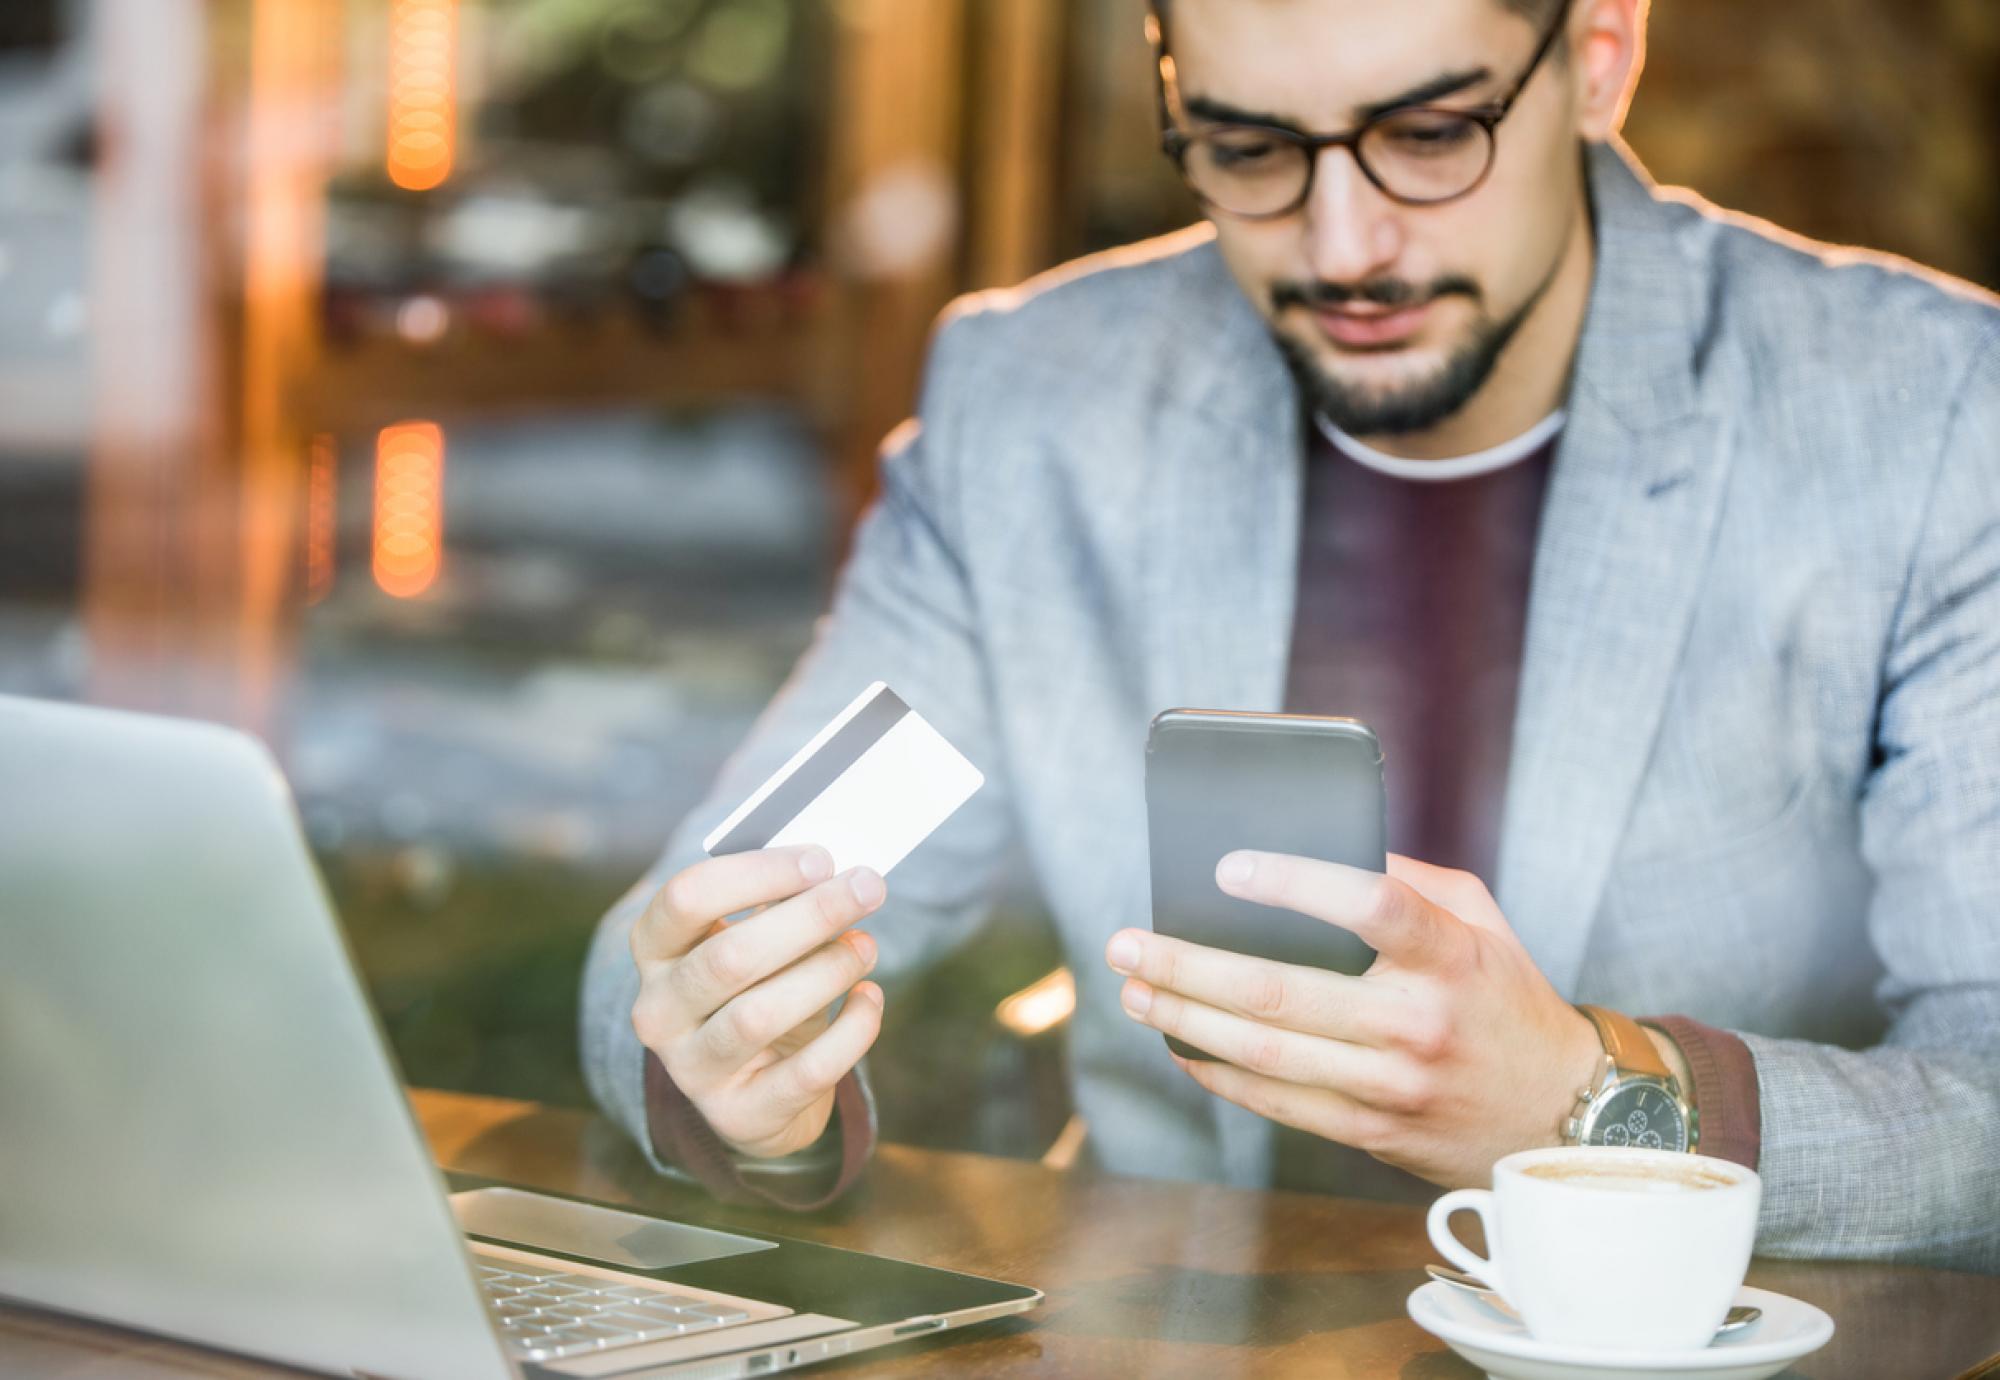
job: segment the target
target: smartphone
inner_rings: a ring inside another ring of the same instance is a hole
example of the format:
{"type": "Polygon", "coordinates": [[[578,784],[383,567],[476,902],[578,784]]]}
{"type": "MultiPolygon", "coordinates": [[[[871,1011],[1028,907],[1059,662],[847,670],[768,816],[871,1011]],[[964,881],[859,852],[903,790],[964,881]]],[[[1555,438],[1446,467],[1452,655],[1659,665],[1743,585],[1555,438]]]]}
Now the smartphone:
{"type": "MultiPolygon", "coordinates": [[[[1232,897],[1218,888],[1214,869],[1223,855],[1240,848],[1313,857],[1379,872],[1386,870],[1385,803],[1381,747],[1372,729],[1354,718],[1185,709],[1164,710],[1150,723],[1145,771],[1154,931],[1205,946],[1353,975],[1366,971],[1376,952],[1349,931],[1305,915],[1232,897]]],[[[1191,1059],[1213,1057],[1169,1037],[1173,1051],[1191,1059]]]]}

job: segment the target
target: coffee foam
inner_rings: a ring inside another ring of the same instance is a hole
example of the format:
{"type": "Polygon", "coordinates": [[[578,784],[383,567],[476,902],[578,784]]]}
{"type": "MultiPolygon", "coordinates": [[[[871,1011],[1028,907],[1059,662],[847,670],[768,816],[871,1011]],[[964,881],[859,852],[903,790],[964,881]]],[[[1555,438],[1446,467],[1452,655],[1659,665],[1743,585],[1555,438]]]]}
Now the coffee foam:
{"type": "Polygon", "coordinates": [[[1612,1192],[1675,1193],[1734,1187],[1738,1180],[1722,1172],[1694,1163],[1672,1167],[1661,1165],[1631,1166],[1571,1161],[1555,1161],[1526,1166],[1520,1171],[1526,1176],[1576,1187],[1612,1192]]]}

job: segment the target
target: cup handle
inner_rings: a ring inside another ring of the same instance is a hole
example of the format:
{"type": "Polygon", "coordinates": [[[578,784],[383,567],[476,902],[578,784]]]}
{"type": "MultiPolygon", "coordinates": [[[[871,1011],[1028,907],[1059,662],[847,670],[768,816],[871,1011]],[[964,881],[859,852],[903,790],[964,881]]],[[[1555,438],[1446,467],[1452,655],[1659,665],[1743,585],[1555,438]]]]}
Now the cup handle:
{"type": "Polygon", "coordinates": [[[1469,1210],[1479,1216],[1486,1232],[1489,1249],[1493,1249],[1496,1238],[1494,1217],[1491,1211],[1495,1195],[1487,1189],[1457,1189],[1444,1194],[1431,1205],[1427,1219],[1428,1233],[1433,1244],[1452,1264],[1479,1277],[1491,1289],[1505,1296],[1509,1293],[1495,1260],[1479,1257],[1456,1237],[1449,1220],[1456,1211],[1469,1210]]]}

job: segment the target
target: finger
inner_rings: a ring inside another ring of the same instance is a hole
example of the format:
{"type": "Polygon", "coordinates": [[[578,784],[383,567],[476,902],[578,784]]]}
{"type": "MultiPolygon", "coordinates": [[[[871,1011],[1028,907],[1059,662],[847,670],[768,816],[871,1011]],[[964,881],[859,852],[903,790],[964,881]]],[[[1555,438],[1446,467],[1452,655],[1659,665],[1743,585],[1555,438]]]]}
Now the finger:
{"type": "Polygon", "coordinates": [[[690,1076],[705,1085],[736,1073],[778,1039],[823,1012],[873,968],[877,952],[873,939],[858,931],[849,931],[729,1001],[700,1027],[700,1038],[692,1042],[690,1076]]]}
{"type": "Polygon", "coordinates": [[[1107,946],[1107,960],[1114,971],[1143,980],[1152,986],[1266,1023],[1330,1038],[1366,1044],[1383,1044],[1394,1023],[1390,997],[1375,983],[1349,976],[1221,950],[1139,930],[1123,930],[1107,946]]]}
{"type": "Polygon", "coordinates": [[[764,849],[707,859],[684,868],[658,890],[634,927],[632,945],[635,958],[642,962],[679,957],[697,945],[715,921],[740,911],[789,898],[832,875],[832,859],[823,847],[764,849]]]}
{"type": "Polygon", "coordinates": [[[1400,966],[1425,969],[1443,969],[1463,959],[1468,946],[1462,923],[1400,879],[1354,867],[1294,855],[1240,851],[1225,855],[1216,868],[1218,885],[1231,895],[1297,912],[1346,929],[1400,966]]]}
{"type": "Polygon", "coordinates": [[[1387,855],[1387,874],[1409,886],[1423,897],[1467,923],[1484,928],[1512,932],[1486,884],[1475,873],[1442,867],[1392,853],[1387,855]]]}
{"type": "Polygon", "coordinates": [[[1193,1080],[1208,1091],[1269,1120],[1336,1142],[1372,1152],[1387,1143],[1390,1123],[1386,1115],[1326,1090],[1304,1088],[1260,1075],[1226,1063],[1186,1059],[1175,1054],[1174,1059],[1193,1080]]]}
{"type": "Polygon", "coordinates": [[[1337,1092],[1357,1102],[1383,1106],[1400,1099],[1404,1090],[1394,1077],[1401,1064],[1384,1051],[1268,1026],[1133,980],[1121,991],[1121,1003],[1134,1019],[1241,1068],[1281,1082],[1337,1092]]]}
{"type": "Polygon", "coordinates": [[[870,869],[858,867],[777,904],[706,939],[672,966],[667,982],[695,1021],[703,1021],[734,997],[799,959],[866,917],[880,905],[886,893],[882,878],[870,869]]]}
{"type": "Polygon", "coordinates": [[[776,1104],[787,1113],[803,1110],[831,1090],[865,1055],[879,1034],[883,1009],[882,990],[872,982],[857,983],[838,1016],[826,1029],[803,1048],[759,1074],[751,1086],[766,1089],[776,1104]]]}

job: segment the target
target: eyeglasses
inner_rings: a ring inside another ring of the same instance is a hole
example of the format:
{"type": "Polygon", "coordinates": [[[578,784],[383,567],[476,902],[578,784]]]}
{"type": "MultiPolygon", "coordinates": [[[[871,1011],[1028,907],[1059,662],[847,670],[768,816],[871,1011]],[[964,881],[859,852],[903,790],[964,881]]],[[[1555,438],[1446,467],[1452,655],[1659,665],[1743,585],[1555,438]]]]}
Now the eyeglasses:
{"type": "MultiPolygon", "coordinates": [[[[1291,214],[1307,202],[1321,151],[1335,147],[1347,148],[1370,183],[1393,200],[1412,206],[1435,205],[1465,196],[1482,184],[1493,163],[1497,127],[1517,102],[1564,27],[1570,0],[1565,0],[1515,85],[1495,103],[1467,110],[1417,105],[1388,109],[1343,134],[1317,135],[1262,124],[1216,123],[1188,131],[1169,119],[1162,145],[1195,196],[1208,208],[1243,220],[1273,219],[1291,214]]],[[[1180,106],[1173,59],[1162,49],[1159,60],[1163,104],[1170,112],[1180,106]]]]}

